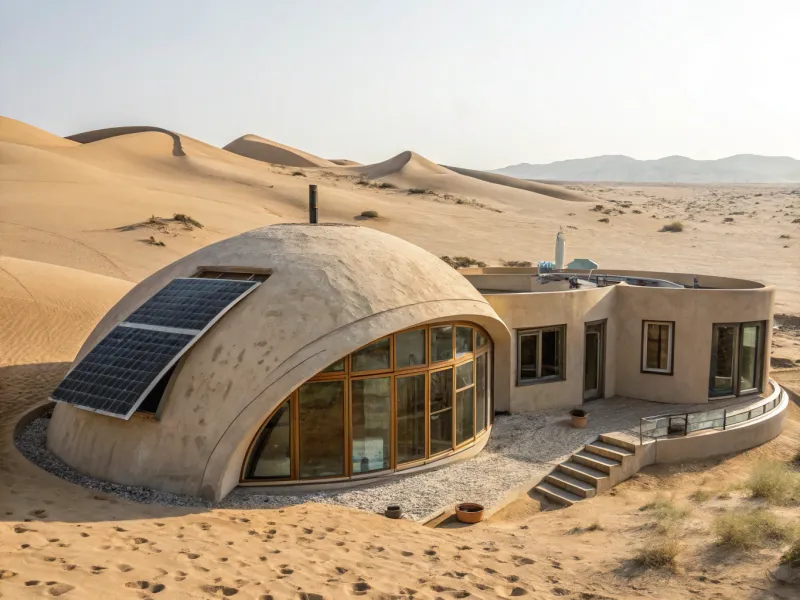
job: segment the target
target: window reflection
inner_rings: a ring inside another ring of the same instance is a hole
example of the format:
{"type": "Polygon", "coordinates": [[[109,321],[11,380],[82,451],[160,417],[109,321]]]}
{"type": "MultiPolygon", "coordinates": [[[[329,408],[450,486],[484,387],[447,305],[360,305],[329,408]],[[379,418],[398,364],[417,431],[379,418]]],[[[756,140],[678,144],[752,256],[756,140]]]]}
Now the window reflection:
{"type": "Polygon", "coordinates": [[[375,378],[352,381],[352,473],[356,474],[389,468],[390,463],[391,400],[390,391],[391,377],[375,378]]]}
{"type": "Polygon", "coordinates": [[[300,478],[308,478],[339,476],[344,475],[344,381],[320,381],[306,383],[301,386],[298,392],[300,429],[299,442],[300,478]]]}
{"type": "Polygon", "coordinates": [[[389,338],[384,338],[365,347],[352,354],[352,370],[355,372],[361,372],[390,369],[390,358],[391,355],[389,338]]]}

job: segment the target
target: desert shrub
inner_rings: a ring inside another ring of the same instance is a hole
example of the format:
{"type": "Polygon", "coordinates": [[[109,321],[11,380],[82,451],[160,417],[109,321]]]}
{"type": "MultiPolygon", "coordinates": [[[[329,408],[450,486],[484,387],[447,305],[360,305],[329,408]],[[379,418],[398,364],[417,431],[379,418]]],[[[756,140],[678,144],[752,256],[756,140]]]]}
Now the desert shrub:
{"type": "Polygon", "coordinates": [[[592,208],[588,210],[592,211],[597,212],[602,212],[604,209],[604,205],[600,204],[597,204],[592,208]]]}
{"type": "Polygon", "coordinates": [[[486,267],[485,263],[469,257],[461,256],[456,256],[452,258],[448,256],[441,256],[440,258],[450,266],[455,269],[465,268],[474,266],[481,267],[486,267]]]}
{"type": "Polygon", "coordinates": [[[410,188],[407,190],[409,194],[433,194],[434,192],[430,190],[424,188],[420,188],[414,187],[415,188],[410,188]]]}
{"type": "Polygon", "coordinates": [[[366,187],[371,185],[371,182],[368,180],[363,178],[361,179],[356,180],[355,184],[360,186],[364,186],[366,187]]]}
{"type": "Polygon", "coordinates": [[[195,227],[199,228],[203,228],[202,224],[188,215],[181,213],[176,213],[173,215],[173,219],[182,223],[189,228],[195,227]]]}
{"type": "Polygon", "coordinates": [[[790,235],[784,234],[783,234],[779,236],[779,239],[790,239],[790,235]]]}
{"type": "Polygon", "coordinates": [[[148,226],[149,225],[161,225],[162,223],[159,217],[154,216],[153,214],[147,221],[148,226]]]}
{"type": "Polygon", "coordinates": [[[663,232],[683,232],[683,224],[679,221],[674,221],[670,223],[663,226],[660,231],[663,232]]]}
{"type": "Polygon", "coordinates": [[[633,209],[632,212],[634,214],[642,214],[642,211],[638,209],[633,209]]]}
{"type": "Polygon", "coordinates": [[[525,268],[533,266],[531,261],[527,261],[510,260],[512,261],[502,261],[504,267],[519,267],[525,268]]]}
{"type": "Polygon", "coordinates": [[[291,173],[292,176],[300,176],[305,177],[307,176],[304,171],[298,170],[296,170],[291,173]]]}
{"type": "Polygon", "coordinates": [[[759,508],[745,511],[725,512],[714,519],[712,526],[718,545],[744,550],[759,548],[788,541],[794,536],[796,528],[790,524],[781,520],[773,513],[767,509],[759,508]]]}
{"type": "Polygon", "coordinates": [[[639,511],[651,511],[654,516],[660,521],[678,521],[687,517],[692,511],[688,508],[677,505],[674,500],[660,495],[657,495],[652,501],[640,507],[639,511]]]}
{"type": "Polygon", "coordinates": [[[635,556],[635,560],[643,566],[649,568],[666,568],[674,571],[677,567],[677,558],[682,549],[682,545],[676,535],[672,534],[651,537],[635,556]]]}
{"type": "Polygon", "coordinates": [[[381,189],[397,189],[397,186],[389,182],[384,181],[376,183],[376,187],[377,187],[381,189]]]}
{"type": "Polygon", "coordinates": [[[378,212],[374,210],[367,210],[361,212],[361,216],[367,218],[378,218],[379,216],[378,212]]]}
{"type": "Polygon", "coordinates": [[[790,504],[800,501],[800,474],[793,472],[786,464],[775,461],[765,461],[756,465],[745,484],[754,498],[761,498],[775,504],[790,504]]]}
{"type": "Polygon", "coordinates": [[[604,223],[609,223],[610,221],[611,220],[607,217],[604,217],[600,219],[597,221],[604,223]]]}
{"type": "Polygon", "coordinates": [[[163,247],[166,245],[163,241],[155,240],[154,236],[150,236],[150,238],[144,241],[150,245],[154,246],[163,247]]]}
{"type": "Polygon", "coordinates": [[[689,495],[690,500],[699,504],[708,501],[711,497],[711,493],[707,490],[699,488],[689,495]]]}
{"type": "Polygon", "coordinates": [[[782,563],[788,563],[791,567],[796,568],[800,567],[800,538],[797,538],[792,544],[786,552],[782,555],[781,560],[782,563]]]}

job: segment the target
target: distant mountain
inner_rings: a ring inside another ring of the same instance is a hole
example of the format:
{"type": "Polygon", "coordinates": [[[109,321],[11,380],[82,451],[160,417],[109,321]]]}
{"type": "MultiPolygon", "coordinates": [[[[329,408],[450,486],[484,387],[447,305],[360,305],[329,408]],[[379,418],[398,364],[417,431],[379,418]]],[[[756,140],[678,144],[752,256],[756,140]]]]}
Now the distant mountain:
{"type": "Polygon", "coordinates": [[[743,154],[715,160],[695,160],[681,156],[671,156],[655,160],[639,160],[623,155],[608,155],[582,159],[559,161],[548,164],[535,164],[523,163],[494,170],[489,172],[525,179],[563,181],[581,181],[690,183],[791,183],[800,182],[800,161],[789,157],[777,157],[743,154]]]}

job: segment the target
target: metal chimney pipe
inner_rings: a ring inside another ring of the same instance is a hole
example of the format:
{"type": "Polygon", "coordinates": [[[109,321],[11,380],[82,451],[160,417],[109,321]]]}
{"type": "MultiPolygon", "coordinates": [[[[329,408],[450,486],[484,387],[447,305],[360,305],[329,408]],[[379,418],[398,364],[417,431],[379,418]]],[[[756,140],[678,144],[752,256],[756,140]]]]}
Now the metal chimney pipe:
{"type": "Polygon", "coordinates": [[[317,185],[313,184],[309,184],[309,223],[314,224],[318,223],[318,215],[317,192],[317,185]]]}

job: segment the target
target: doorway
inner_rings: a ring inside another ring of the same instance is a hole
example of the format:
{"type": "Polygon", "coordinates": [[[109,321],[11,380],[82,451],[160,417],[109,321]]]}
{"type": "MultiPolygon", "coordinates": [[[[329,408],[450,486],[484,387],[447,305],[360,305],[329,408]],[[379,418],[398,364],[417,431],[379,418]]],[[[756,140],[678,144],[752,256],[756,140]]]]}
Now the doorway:
{"type": "Polygon", "coordinates": [[[761,322],[751,322],[747,323],[726,323],[713,325],[711,359],[709,382],[709,398],[716,398],[756,393],[761,390],[761,376],[764,356],[763,343],[765,323],[761,322]]]}
{"type": "Polygon", "coordinates": [[[583,400],[588,401],[604,397],[605,334],[606,320],[585,323],[585,347],[584,370],[583,400]]]}

